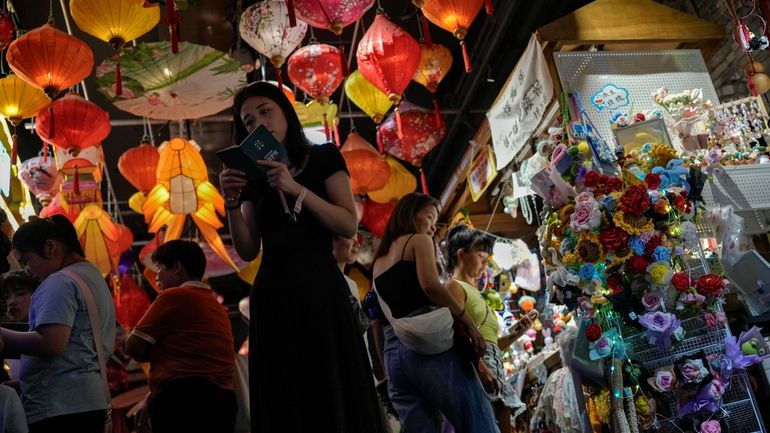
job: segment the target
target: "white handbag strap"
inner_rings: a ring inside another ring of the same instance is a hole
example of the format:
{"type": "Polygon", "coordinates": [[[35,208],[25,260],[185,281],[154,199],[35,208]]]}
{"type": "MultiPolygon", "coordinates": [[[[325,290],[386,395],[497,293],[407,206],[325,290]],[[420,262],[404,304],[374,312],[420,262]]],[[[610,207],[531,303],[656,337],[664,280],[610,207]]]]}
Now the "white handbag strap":
{"type": "Polygon", "coordinates": [[[376,289],[376,285],[374,279],[372,281],[372,289],[375,293],[377,295],[377,299],[381,309],[387,320],[392,327],[394,320],[391,311],[387,304],[382,298],[376,289]]]}
{"type": "Polygon", "coordinates": [[[86,307],[90,322],[96,348],[100,370],[105,386],[105,393],[108,403],[111,399],[106,371],[106,362],[104,354],[103,335],[102,336],[101,320],[98,314],[98,308],[93,290],[85,282],[81,277],[72,271],[63,269],[60,272],[67,276],[77,284],[86,302],[86,307]]]}

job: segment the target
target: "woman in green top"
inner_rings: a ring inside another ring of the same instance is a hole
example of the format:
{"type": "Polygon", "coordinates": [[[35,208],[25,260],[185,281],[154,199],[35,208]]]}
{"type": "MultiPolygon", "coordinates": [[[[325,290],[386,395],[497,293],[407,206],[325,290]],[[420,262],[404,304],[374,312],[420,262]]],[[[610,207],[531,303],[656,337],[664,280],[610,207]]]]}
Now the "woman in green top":
{"type": "Polygon", "coordinates": [[[494,240],[483,233],[472,229],[464,225],[459,225],[451,229],[447,238],[448,266],[453,278],[447,282],[447,286],[455,298],[465,305],[465,310],[476,324],[486,343],[486,351],[479,363],[477,370],[492,403],[499,428],[502,433],[511,433],[511,415],[512,411],[517,415],[527,407],[519,400],[509,382],[504,379],[505,373],[501,357],[502,351],[507,348],[530,327],[531,321],[526,315],[508,330],[509,334],[498,337],[500,327],[497,314],[485,301],[476,285],[476,281],[487,266],[488,259],[492,251],[494,240]]]}

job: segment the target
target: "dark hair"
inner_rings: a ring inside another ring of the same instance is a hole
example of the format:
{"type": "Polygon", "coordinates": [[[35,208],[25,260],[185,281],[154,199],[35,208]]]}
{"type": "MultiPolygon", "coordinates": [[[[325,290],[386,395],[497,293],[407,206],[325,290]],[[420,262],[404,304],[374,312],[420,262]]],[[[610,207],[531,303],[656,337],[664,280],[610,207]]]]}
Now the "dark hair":
{"type": "Polygon", "coordinates": [[[190,277],[200,280],[204,276],[207,261],[204,252],[196,242],[184,240],[171,240],[158,247],[152,254],[151,258],[154,263],[159,263],[168,266],[172,266],[178,261],[190,277]]]}
{"type": "Polygon", "coordinates": [[[396,205],[389,219],[384,235],[377,252],[376,257],[377,258],[387,255],[391,245],[397,238],[403,235],[416,232],[415,217],[422,209],[428,206],[433,206],[438,210],[439,206],[439,202],[433,197],[418,192],[414,192],[401,198],[396,205]]]}
{"type": "Polygon", "coordinates": [[[457,253],[461,250],[466,251],[477,250],[491,254],[493,249],[494,242],[493,238],[477,230],[475,230],[465,225],[458,225],[450,230],[446,240],[447,260],[447,267],[450,272],[453,271],[457,264],[457,253]]]}
{"type": "Polygon", "coordinates": [[[33,276],[26,272],[17,270],[5,273],[4,275],[0,276],[0,294],[5,297],[9,296],[13,292],[23,290],[32,293],[36,290],[39,283],[33,276]]]}
{"type": "Polygon", "coordinates": [[[58,214],[45,218],[35,218],[21,225],[13,235],[13,249],[21,253],[32,252],[42,256],[45,243],[48,240],[54,240],[62,243],[65,247],[85,258],[85,254],[78,238],[77,233],[74,227],[67,217],[58,214]]]}
{"type": "Polygon", "coordinates": [[[234,106],[234,130],[235,145],[241,142],[249,135],[241,117],[241,109],[243,104],[248,98],[259,96],[265,97],[276,103],[281,109],[287,122],[287,131],[284,145],[289,159],[294,166],[302,163],[309,152],[310,144],[304,133],[303,129],[295,110],[290,101],[279,87],[265,81],[258,81],[250,84],[236,95],[234,106]]]}

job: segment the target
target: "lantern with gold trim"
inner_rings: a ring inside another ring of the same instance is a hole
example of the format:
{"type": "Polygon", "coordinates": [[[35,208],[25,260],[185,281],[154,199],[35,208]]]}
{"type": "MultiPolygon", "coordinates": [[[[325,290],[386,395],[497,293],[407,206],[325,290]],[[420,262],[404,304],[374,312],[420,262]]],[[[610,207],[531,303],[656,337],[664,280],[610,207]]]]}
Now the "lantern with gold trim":
{"type": "Polygon", "coordinates": [[[370,200],[383,204],[400,200],[404,196],[416,190],[417,186],[417,181],[414,175],[405,167],[394,158],[388,155],[386,161],[390,168],[390,173],[388,181],[384,187],[375,191],[369,191],[367,195],[370,200]]]}
{"type": "Polygon", "coordinates": [[[376,124],[380,124],[393,104],[388,96],[366,79],[360,71],[356,70],[349,75],[345,81],[344,86],[345,92],[347,96],[353,103],[364,111],[376,124]]]}
{"type": "Polygon", "coordinates": [[[86,259],[93,264],[101,271],[102,275],[106,275],[115,270],[121,253],[131,246],[132,238],[131,232],[113,222],[111,216],[95,203],[84,208],[73,224],[80,242],[83,247],[86,259]]]}
{"type": "Polygon", "coordinates": [[[345,161],[350,174],[351,187],[354,194],[361,195],[365,195],[370,191],[374,191],[382,188],[386,185],[390,175],[390,168],[384,157],[375,150],[368,142],[355,132],[349,133],[345,142],[340,151],[345,161]]]}
{"type": "MultiPolygon", "coordinates": [[[[451,33],[459,40],[461,45],[466,72],[471,72],[472,68],[465,42],[465,38],[469,28],[484,5],[484,0],[423,0],[421,9],[425,17],[434,24],[451,33]]],[[[488,6],[487,11],[491,13],[490,2],[488,6]]]]}
{"type": "Polygon", "coordinates": [[[52,103],[49,108],[40,112],[37,118],[36,131],[44,143],[51,144],[59,148],[67,150],[75,156],[84,148],[98,145],[109,135],[111,128],[108,114],[97,105],[84,99],[76,93],[70,93],[52,103]]]}
{"type": "Polygon", "coordinates": [[[17,157],[17,141],[16,128],[24,119],[32,117],[50,104],[50,100],[43,91],[22,79],[15,74],[11,74],[0,80],[0,115],[8,119],[13,126],[11,163],[15,165],[17,157]]]}

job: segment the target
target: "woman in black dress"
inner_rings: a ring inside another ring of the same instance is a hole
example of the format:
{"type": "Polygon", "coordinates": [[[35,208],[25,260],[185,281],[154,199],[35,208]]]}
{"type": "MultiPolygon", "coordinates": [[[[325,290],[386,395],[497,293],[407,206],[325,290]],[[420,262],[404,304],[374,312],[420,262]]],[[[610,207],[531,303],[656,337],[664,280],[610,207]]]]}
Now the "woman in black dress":
{"type": "Polygon", "coordinates": [[[261,265],[253,285],[250,298],[250,398],[252,433],[301,432],[311,431],[349,433],[381,432],[383,426],[365,347],[348,299],[348,288],[332,254],[332,239],[334,234],[352,238],[357,229],[354,202],[344,159],[333,144],[310,146],[293,107],[281,90],[265,81],[250,84],[236,99],[235,114],[239,141],[259,125],[264,125],[287,150],[288,159],[281,162],[263,161],[268,177],[256,182],[247,182],[244,172],[226,168],[219,175],[228,213],[229,229],[238,254],[249,262],[264,248],[261,265]],[[286,206],[282,202],[280,192],[285,196],[286,206]]]}

